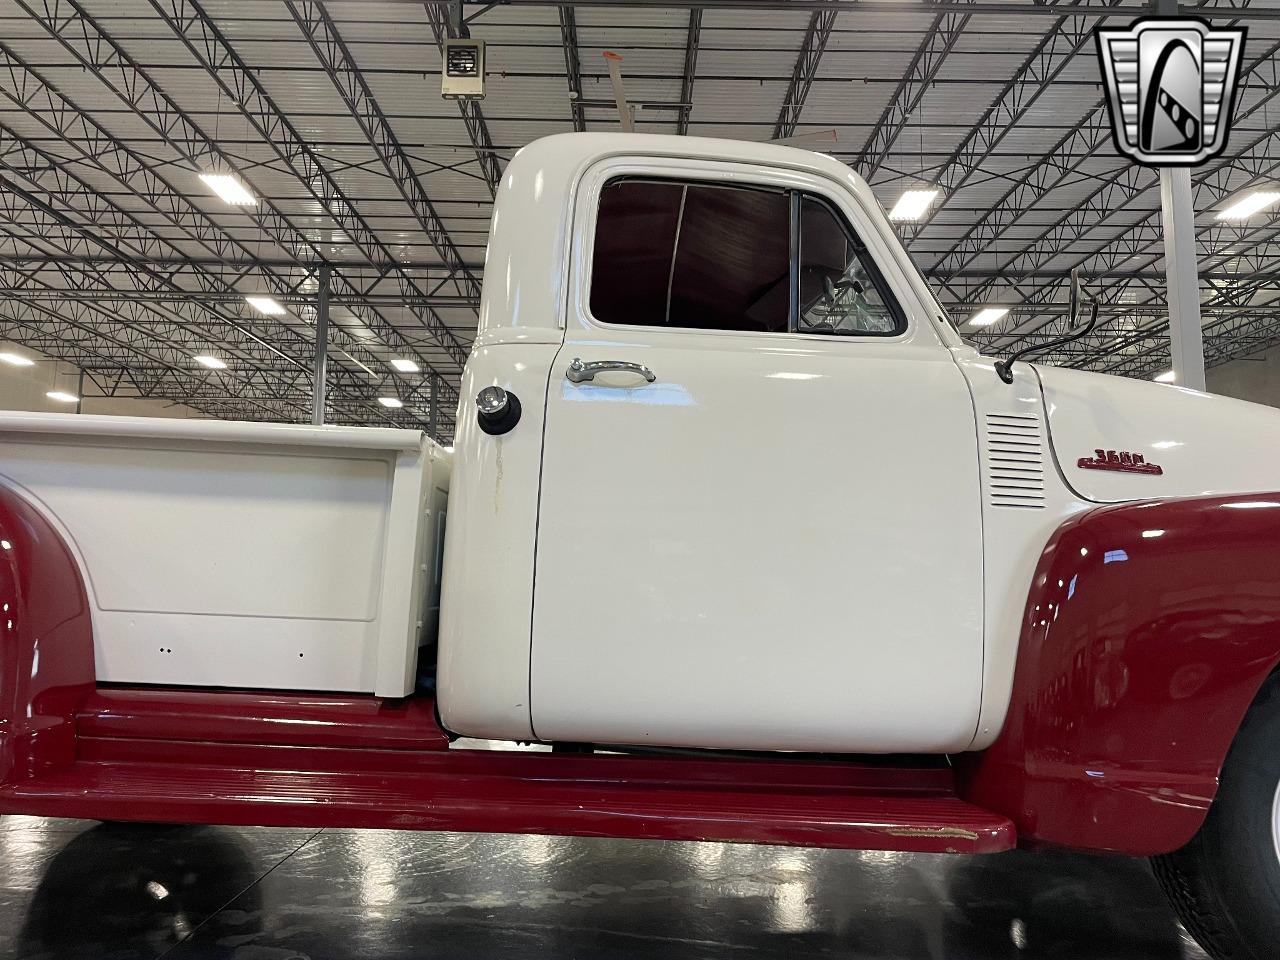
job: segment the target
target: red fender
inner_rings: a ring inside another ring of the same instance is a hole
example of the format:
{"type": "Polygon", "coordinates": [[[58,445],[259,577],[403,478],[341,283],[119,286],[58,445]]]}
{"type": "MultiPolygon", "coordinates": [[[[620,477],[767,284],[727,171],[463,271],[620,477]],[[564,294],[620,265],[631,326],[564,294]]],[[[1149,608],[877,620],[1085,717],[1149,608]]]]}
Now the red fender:
{"type": "Polygon", "coordinates": [[[74,715],[82,700],[93,692],[95,671],[90,609],[77,564],[58,532],[32,505],[8,487],[0,486],[0,785],[29,777],[74,762],[76,747],[74,715]]]}
{"type": "Polygon", "coordinates": [[[1059,528],[1045,547],[1033,580],[1023,622],[1010,709],[1000,737],[989,750],[963,761],[961,792],[966,800],[1012,818],[1023,843],[1147,855],[1178,849],[1196,834],[1216,793],[1220,767],[1247,708],[1280,659],[1280,493],[1193,498],[1102,507],[1074,517],[1059,528]]]}

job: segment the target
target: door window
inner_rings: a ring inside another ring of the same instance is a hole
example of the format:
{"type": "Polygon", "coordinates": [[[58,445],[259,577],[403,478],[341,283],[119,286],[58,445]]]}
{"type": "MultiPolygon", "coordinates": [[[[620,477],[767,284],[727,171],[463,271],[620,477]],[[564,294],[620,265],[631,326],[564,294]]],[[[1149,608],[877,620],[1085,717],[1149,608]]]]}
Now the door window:
{"type": "Polygon", "coordinates": [[[789,222],[788,198],[785,192],[705,184],[622,179],[607,182],[601,197],[593,256],[591,306],[593,317],[607,323],[699,329],[780,332],[788,330],[789,222]]]}
{"type": "Polygon", "coordinates": [[[791,191],[695,182],[621,178],[608,181],[602,191],[595,234],[590,293],[591,314],[599,321],[614,324],[695,329],[857,335],[893,335],[905,329],[904,318],[862,244],[841,217],[823,201],[791,191]]]}

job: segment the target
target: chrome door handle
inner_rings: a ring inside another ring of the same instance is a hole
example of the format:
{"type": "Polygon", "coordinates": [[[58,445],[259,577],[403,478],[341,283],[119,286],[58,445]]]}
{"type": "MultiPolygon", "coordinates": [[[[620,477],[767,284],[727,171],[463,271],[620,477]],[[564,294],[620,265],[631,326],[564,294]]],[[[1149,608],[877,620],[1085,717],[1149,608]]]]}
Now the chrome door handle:
{"type": "Polygon", "coordinates": [[[647,366],[634,362],[606,360],[585,362],[579,358],[575,358],[568,367],[565,378],[574,383],[591,382],[598,373],[619,371],[635,373],[644,378],[646,382],[652,383],[656,380],[656,376],[647,366]]]}

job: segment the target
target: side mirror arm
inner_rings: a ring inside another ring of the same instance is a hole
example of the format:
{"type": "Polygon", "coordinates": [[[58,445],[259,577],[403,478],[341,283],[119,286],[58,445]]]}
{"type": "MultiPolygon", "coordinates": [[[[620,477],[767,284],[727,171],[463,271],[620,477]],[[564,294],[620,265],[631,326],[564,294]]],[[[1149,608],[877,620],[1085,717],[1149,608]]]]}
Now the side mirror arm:
{"type": "Polygon", "coordinates": [[[1014,378],[1012,368],[1013,363],[1029,354],[1045,351],[1073,342],[1092,332],[1096,325],[1099,312],[1099,304],[1096,299],[1091,302],[1089,321],[1080,329],[1045,343],[1029,345],[1016,352],[1008,358],[997,361],[994,370],[1004,383],[1011,384],[1014,378]]]}

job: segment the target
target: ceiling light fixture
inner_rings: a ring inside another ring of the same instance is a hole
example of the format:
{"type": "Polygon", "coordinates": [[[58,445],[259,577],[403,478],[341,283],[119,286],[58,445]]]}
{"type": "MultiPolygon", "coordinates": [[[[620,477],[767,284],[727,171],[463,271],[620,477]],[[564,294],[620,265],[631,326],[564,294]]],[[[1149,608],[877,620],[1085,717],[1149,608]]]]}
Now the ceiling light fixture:
{"type": "Polygon", "coordinates": [[[265,315],[281,315],[285,313],[285,309],[275,300],[268,296],[257,296],[251,295],[245,297],[246,302],[251,306],[265,315]]]}
{"type": "Polygon", "coordinates": [[[1176,377],[1174,370],[1168,370],[1157,375],[1152,379],[1156,382],[1163,383],[1171,383],[1175,381],[1176,377]]]}
{"type": "Polygon", "coordinates": [[[205,367],[212,370],[221,370],[227,368],[227,364],[219,358],[211,355],[198,355],[192,358],[200,364],[205,367]]]}
{"type": "Polygon", "coordinates": [[[25,367],[33,366],[35,361],[22,355],[10,352],[0,352],[0,361],[14,366],[25,367]]]}
{"type": "Polygon", "coordinates": [[[230,174],[221,174],[209,173],[200,175],[200,179],[221,199],[229,205],[242,206],[249,206],[256,205],[257,201],[253,195],[239,178],[230,174]]]}
{"type": "Polygon", "coordinates": [[[390,360],[390,365],[396,370],[403,373],[415,373],[419,372],[419,365],[414,361],[410,359],[400,358],[394,358],[390,360]]]}
{"type": "Polygon", "coordinates": [[[927,189],[907,190],[901,195],[888,215],[891,221],[913,221],[921,218],[938,195],[939,191],[935,189],[927,189]]]}
{"type": "Polygon", "coordinates": [[[985,307],[978,311],[968,322],[973,326],[980,327],[989,326],[1004,317],[1009,313],[1009,308],[1005,307],[985,307]]]}
{"type": "Polygon", "coordinates": [[[1280,192],[1272,191],[1255,191],[1218,212],[1217,219],[1222,220],[1239,220],[1244,219],[1280,201],[1280,192]]]}
{"type": "Polygon", "coordinates": [[[403,406],[403,402],[396,397],[384,396],[378,398],[378,402],[384,406],[393,409],[400,408],[403,406]]]}
{"type": "Polygon", "coordinates": [[[46,393],[46,397],[53,400],[64,403],[78,403],[80,398],[67,392],[54,390],[46,393]]]}

